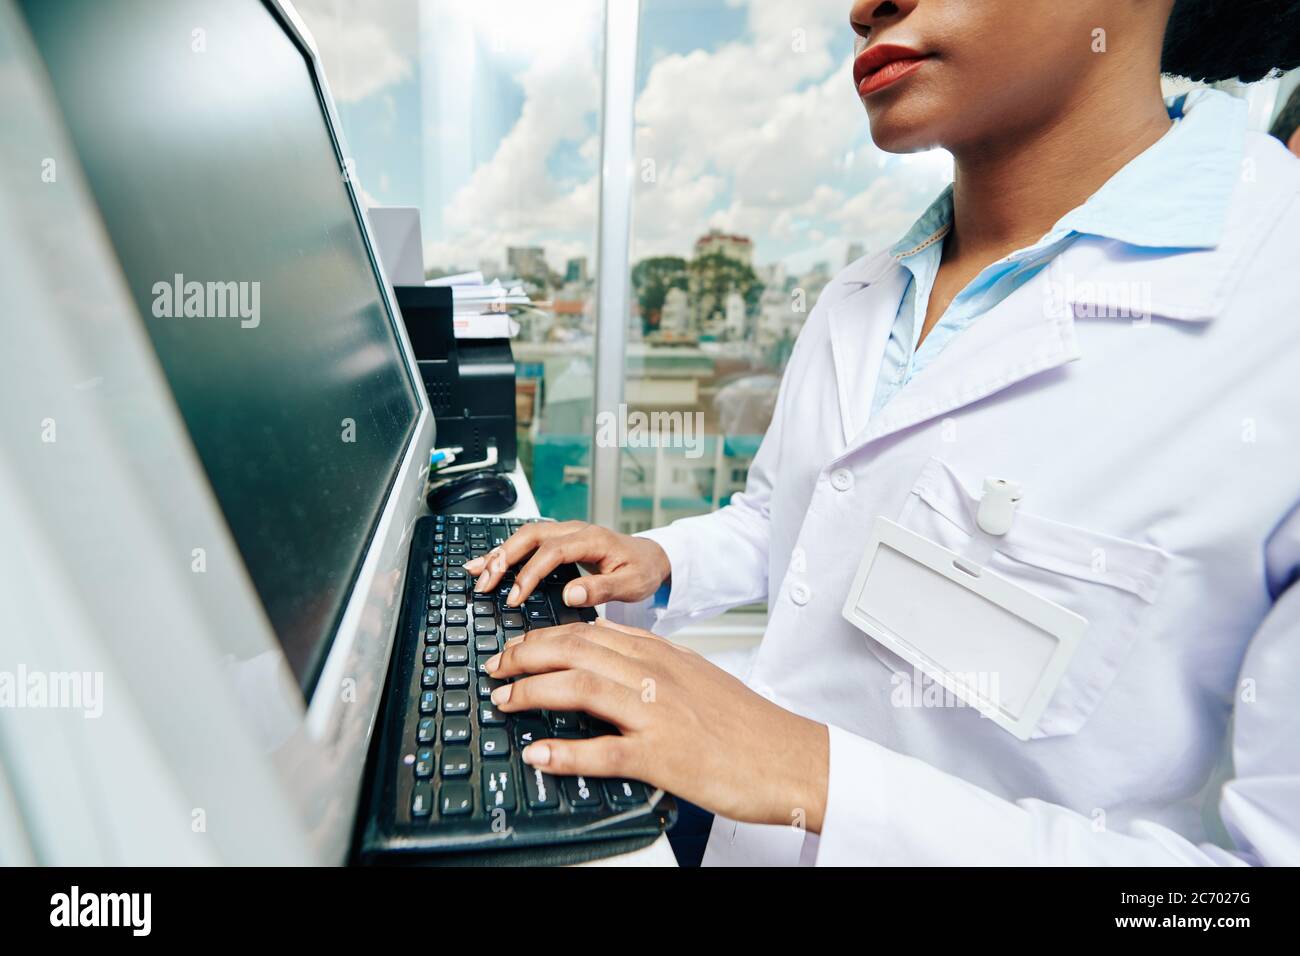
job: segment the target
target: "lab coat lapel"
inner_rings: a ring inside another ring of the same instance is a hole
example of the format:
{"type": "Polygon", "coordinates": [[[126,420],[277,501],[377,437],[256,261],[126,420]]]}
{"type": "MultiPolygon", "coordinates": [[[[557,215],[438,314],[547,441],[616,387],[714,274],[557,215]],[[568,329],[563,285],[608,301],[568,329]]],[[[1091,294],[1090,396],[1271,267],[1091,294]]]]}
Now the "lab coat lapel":
{"type": "MultiPolygon", "coordinates": [[[[1032,377],[1080,358],[1074,327],[1074,313],[1071,303],[1046,291],[1057,286],[1044,285],[1041,276],[1025,285],[954,338],[937,358],[849,439],[848,453],[877,440],[965,406],[1032,377]]],[[[871,399],[869,393],[858,405],[856,421],[866,421],[871,399]]],[[[874,362],[872,388],[882,353],[879,348],[867,359],[874,362]]],[[[1047,281],[1053,283],[1052,270],[1061,266],[1049,266],[1047,281]]]]}
{"type": "Polygon", "coordinates": [[[845,280],[852,289],[831,308],[828,318],[832,354],[844,442],[848,444],[867,423],[884,352],[908,279],[907,271],[890,256],[875,260],[869,260],[860,267],[858,275],[845,280]]]}

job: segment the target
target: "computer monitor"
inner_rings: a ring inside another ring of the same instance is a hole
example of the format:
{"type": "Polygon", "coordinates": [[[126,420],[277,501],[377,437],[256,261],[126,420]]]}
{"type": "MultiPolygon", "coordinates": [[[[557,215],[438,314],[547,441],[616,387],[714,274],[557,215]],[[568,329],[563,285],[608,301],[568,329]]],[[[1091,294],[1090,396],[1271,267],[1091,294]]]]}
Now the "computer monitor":
{"type": "Polygon", "coordinates": [[[313,55],[280,4],[243,0],[27,0],[21,4],[116,255],[208,479],[291,670],[309,697],[339,629],[403,463],[414,457],[410,448],[425,404],[396,313],[367,233],[313,55]]]}

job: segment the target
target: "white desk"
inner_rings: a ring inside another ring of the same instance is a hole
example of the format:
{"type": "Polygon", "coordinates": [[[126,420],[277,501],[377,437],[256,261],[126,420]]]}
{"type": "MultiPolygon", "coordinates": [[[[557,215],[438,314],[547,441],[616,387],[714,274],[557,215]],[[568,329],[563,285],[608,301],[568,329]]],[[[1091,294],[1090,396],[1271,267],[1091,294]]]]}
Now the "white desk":
{"type": "MultiPolygon", "coordinates": [[[[580,865],[589,866],[676,866],[677,862],[665,835],[660,836],[654,843],[640,850],[601,859],[580,865]]],[[[518,499],[515,505],[505,516],[523,518],[540,516],[537,503],[521,465],[517,464],[510,476],[518,492],[518,499]]]]}

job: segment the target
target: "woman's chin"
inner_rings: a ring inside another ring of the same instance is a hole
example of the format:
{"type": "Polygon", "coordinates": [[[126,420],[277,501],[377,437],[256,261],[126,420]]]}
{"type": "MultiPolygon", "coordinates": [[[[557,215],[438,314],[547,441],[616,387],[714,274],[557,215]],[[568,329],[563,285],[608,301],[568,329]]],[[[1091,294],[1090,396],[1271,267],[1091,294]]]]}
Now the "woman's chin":
{"type": "Polygon", "coordinates": [[[888,103],[866,105],[872,141],[883,151],[893,153],[910,153],[928,150],[943,144],[942,130],[943,126],[942,112],[937,113],[927,108],[920,101],[899,99],[888,103]]]}

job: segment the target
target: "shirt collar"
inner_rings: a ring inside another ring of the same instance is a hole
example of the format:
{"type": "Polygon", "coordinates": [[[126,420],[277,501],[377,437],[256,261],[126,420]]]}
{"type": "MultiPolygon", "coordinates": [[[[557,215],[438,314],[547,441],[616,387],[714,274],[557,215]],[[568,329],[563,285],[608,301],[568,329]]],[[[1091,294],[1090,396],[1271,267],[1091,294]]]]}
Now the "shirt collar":
{"type": "MultiPolygon", "coordinates": [[[[1214,248],[1220,243],[1230,200],[1240,175],[1247,124],[1246,102],[1221,91],[1200,88],[1166,102],[1174,125],[1163,137],[1121,169],[1084,203],[1064,216],[1037,245],[1051,244],[1071,234],[1098,236],[1145,248],[1214,248]]],[[[907,258],[943,238],[951,227],[953,212],[952,188],[950,184],[891,251],[896,258],[907,258]]]]}

